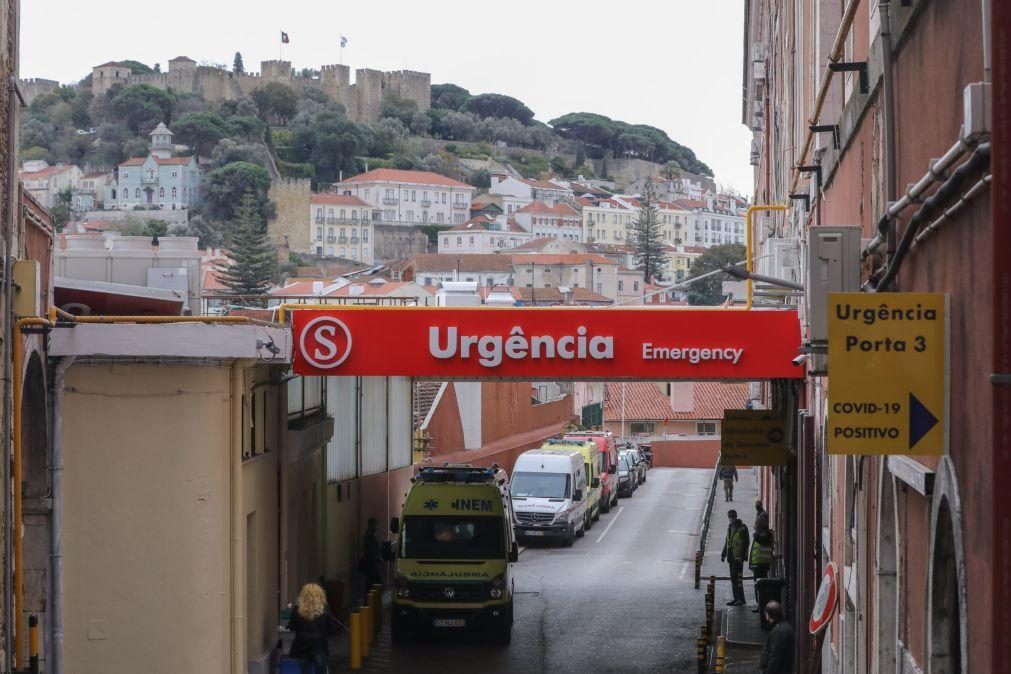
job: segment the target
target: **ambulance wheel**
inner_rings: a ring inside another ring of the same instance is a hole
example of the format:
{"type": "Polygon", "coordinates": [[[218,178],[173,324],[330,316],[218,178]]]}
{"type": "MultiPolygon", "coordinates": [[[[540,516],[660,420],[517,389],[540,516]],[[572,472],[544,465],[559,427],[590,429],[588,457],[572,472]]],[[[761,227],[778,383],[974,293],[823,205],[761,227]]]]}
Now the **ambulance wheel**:
{"type": "Polygon", "coordinates": [[[594,522],[599,521],[601,513],[601,507],[598,503],[598,507],[594,514],[593,518],[592,518],[594,522]]]}
{"type": "Polygon", "coordinates": [[[585,535],[587,527],[586,526],[586,518],[584,514],[584,518],[582,526],[575,533],[576,538],[581,538],[585,535]]]}
{"type": "Polygon", "coordinates": [[[609,496],[603,503],[601,507],[601,511],[606,514],[610,512],[611,504],[611,497],[609,496]]]}
{"type": "Polygon", "coordinates": [[[570,523],[570,528],[566,536],[563,537],[562,544],[565,547],[570,547],[573,545],[576,535],[574,525],[570,523]]]}

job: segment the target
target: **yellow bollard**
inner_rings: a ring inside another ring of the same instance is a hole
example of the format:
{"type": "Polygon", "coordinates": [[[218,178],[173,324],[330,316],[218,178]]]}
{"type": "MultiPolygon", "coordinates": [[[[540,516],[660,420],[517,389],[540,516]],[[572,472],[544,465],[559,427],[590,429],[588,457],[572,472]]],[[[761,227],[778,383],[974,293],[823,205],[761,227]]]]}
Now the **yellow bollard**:
{"type": "Polygon", "coordinates": [[[725,649],[726,647],[724,635],[717,638],[715,662],[715,670],[717,673],[721,673],[725,671],[725,649]]]}
{"type": "Polygon", "coordinates": [[[350,669],[356,671],[361,669],[362,665],[362,658],[361,615],[357,612],[353,612],[350,617],[350,669]]]}
{"type": "Polygon", "coordinates": [[[369,658],[369,647],[372,646],[372,607],[366,604],[362,608],[362,658],[369,658]]]}
{"type": "Polygon", "coordinates": [[[28,621],[29,631],[29,670],[30,674],[39,674],[39,657],[40,653],[39,646],[39,637],[38,618],[35,614],[31,614],[28,621]]]}
{"type": "Polygon", "coordinates": [[[697,641],[697,651],[698,669],[700,673],[705,672],[706,668],[705,664],[706,650],[706,640],[700,637],[697,641]]]}

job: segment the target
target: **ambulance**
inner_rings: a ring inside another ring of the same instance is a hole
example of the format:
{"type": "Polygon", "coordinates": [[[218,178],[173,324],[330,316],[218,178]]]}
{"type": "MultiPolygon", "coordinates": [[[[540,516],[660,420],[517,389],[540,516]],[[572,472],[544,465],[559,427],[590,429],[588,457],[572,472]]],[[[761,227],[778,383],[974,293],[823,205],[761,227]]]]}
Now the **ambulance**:
{"type": "Polygon", "coordinates": [[[513,580],[510,563],[518,561],[518,547],[514,537],[508,488],[503,471],[466,465],[448,465],[441,467],[424,467],[417,473],[404,501],[401,518],[392,518],[390,531],[397,535],[391,624],[393,643],[401,643],[414,634],[441,632],[483,632],[502,645],[510,644],[513,618],[513,580]]]}

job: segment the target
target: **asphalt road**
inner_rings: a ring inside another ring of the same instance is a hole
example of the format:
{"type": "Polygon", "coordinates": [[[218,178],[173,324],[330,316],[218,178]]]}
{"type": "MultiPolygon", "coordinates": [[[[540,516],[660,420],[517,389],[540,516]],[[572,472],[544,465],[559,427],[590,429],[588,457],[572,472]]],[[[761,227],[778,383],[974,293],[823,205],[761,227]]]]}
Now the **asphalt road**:
{"type": "Polygon", "coordinates": [[[379,672],[396,671],[451,673],[580,672],[690,672],[695,670],[695,639],[704,614],[703,594],[693,589],[694,553],[697,548],[697,530],[712,470],[658,469],[650,470],[647,481],[630,499],[623,499],[571,548],[541,546],[524,548],[515,567],[515,620],[512,645],[504,648],[475,640],[445,639],[393,647],[386,632],[378,639],[363,671],[379,672]]]}

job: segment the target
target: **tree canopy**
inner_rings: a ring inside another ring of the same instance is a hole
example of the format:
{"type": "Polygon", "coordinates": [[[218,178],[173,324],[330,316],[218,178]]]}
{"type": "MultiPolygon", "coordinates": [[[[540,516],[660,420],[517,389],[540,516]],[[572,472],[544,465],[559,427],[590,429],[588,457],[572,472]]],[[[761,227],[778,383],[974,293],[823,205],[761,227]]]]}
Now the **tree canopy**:
{"type": "Polygon", "coordinates": [[[218,114],[210,112],[198,112],[181,115],[174,123],[172,128],[176,139],[190,146],[198,160],[201,155],[205,156],[211,152],[217,143],[228,135],[229,130],[225,122],[218,114]]]}
{"type": "Polygon", "coordinates": [[[268,290],[277,272],[277,257],[267,238],[265,224],[261,214],[257,196],[253,189],[247,189],[243,194],[240,204],[231,223],[226,241],[226,249],[230,262],[226,268],[218,272],[221,282],[233,293],[239,295],[263,295],[268,290]]]}
{"type": "Polygon", "coordinates": [[[238,205],[243,201],[247,191],[256,197],[260,216],[264,221],[273,214],[273,205],[267,197],[271,181],[268,171],[261,166],[246,162],[235,162],[209,172],[204,177],[203,214],[212,220],[222,222],[230,222],[236,220],[238,205]]]}
{"type": "Polygon", "coordinates": [[[160,121],[170,125],[175,97],[172,93],[147,84],[136,84],[122,87],[114,87],[109,91],[110,97],[109,103],[111,111],[125,121],[129,129],[136,134],[150,132],[160,121]]]}
{"type": "Polygon", "coordinates": [[[640,158],[662,164],[672,160],[685,170],[712,177],[712,170],[695,156],[694,152],[672,140],[665,132],[655,127],[640,124],[632,125],[597,114],[581,112],[567,114],[550,121],[550,125],[561,137],[586,143],[592,157],[601,158],[608,155],[640,158]]]}
{"type": "Polygon", "coordinates": [[[250,95],[258,110],[260,117],[267,122],[274,122],[285,126],[297,113],[298,105],[298,99],[293,89],[289,86],[279,82],[269,82],[254,90],[250,95]]]}
{"type": "Polygon", "coordinates": [[[532,122],[534,115],[533,111],[516,98],[504,95],[491,93],[474,96],[468,99],[463,106],[463,110],[473,113],[483,118],[496,117],[512,118],[526,125],[532,122]]]}
{"type": "MultiPolygon", "coordinates": [[[[694,261],[689,278],[696,278],[705,274],[722,268],[728,264],[735,264],[746,258],[746,247],[741,244],[723,244],[712,246],[694,261]]],[[[724,273],[718,273],[698,281],[694,282],[687,286],[687,293],[689,304],[696,305],[715,306],[723,303],[722,282],[735,279],[724,273]]]]}
{"type": "Polygon", "coordinates": [[[437,109],[461,110],[471,97],[470,93],[467,89],[450,83],[440,84],[432,85],[431,90],[431,107],[437,109]]]}

